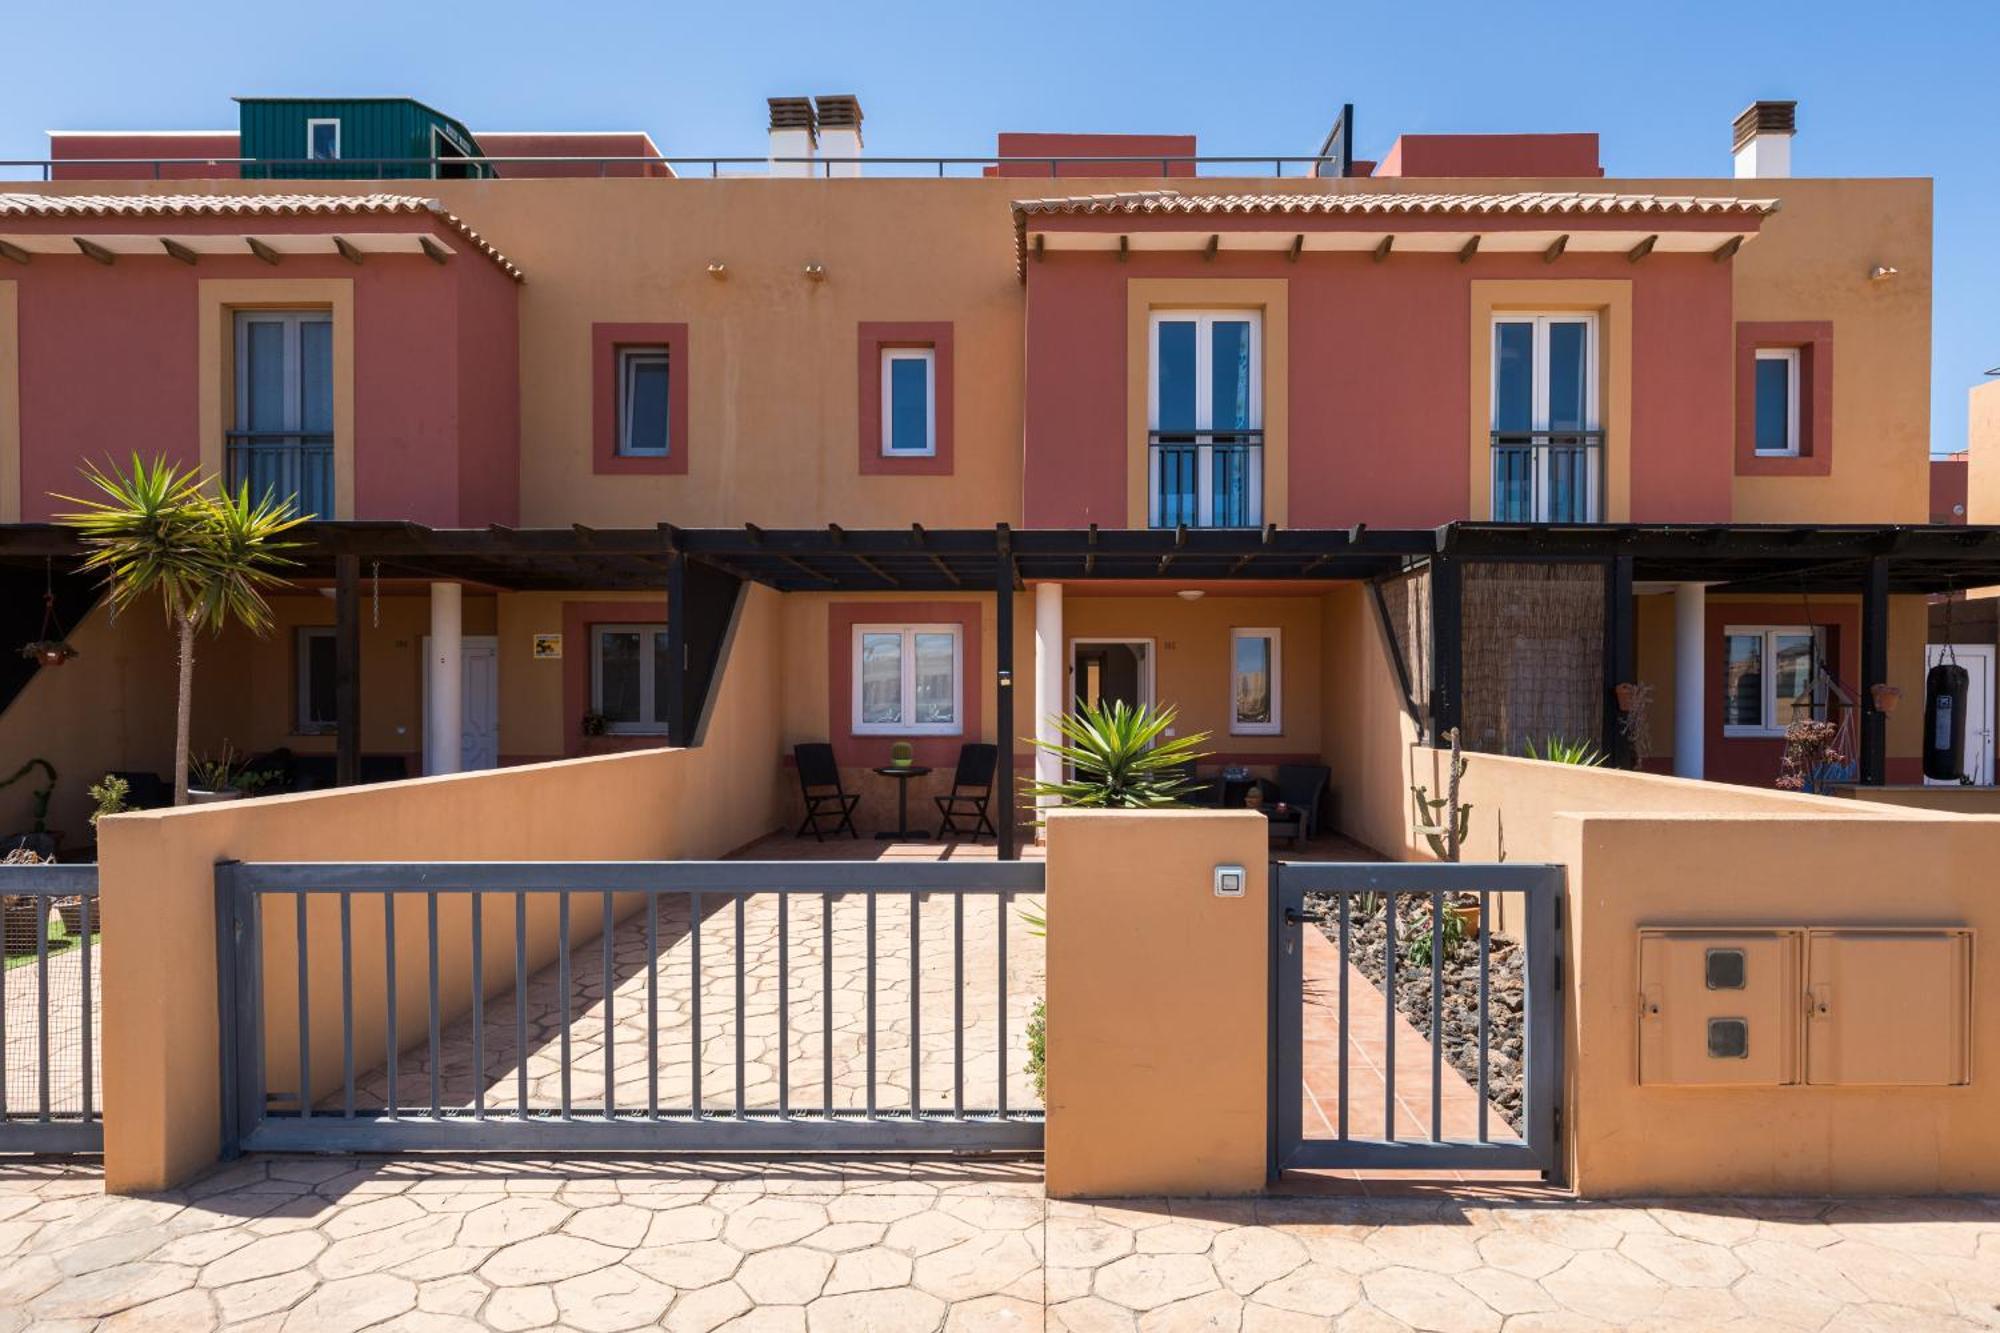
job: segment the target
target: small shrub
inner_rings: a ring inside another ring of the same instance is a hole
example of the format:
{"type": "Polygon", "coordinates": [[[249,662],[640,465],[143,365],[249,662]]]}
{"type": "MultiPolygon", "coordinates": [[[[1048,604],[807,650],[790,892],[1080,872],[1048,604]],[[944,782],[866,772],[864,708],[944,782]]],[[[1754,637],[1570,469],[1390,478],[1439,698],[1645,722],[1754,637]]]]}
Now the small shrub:
{"type": "Polygon", "coordinates": [[[1037,1098],[1046,1104],[1046,1001],[1038,999],[1034,1006],[1026,1031],[1028,1055],[1025,1071],[1032,1077],[1037,1098]]]}
{"type": "Polygon", "coordinates": [[[86,789],[95,806],[89,821],[94,829],[102,817],[126,812],[131,808],[129,804],[130,784],[126,779],[108,773],[99,782],[86,789]]]}

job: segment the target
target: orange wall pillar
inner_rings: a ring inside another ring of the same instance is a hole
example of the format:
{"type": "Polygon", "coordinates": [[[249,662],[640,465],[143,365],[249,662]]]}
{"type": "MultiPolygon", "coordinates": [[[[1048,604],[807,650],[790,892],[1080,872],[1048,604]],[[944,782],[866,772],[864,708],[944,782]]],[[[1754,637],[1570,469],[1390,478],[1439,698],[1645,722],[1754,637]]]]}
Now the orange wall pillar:
{"type": "Polygon", "coordinates": [[[1050,1196],[1237,1195],[1258,1192],[1265,1184],[1268,1087],[1267,1050],[1269,935],[1266,820],[1253,811],[1054,811],[1048,817],[1048,1001],[1046,1187],[1050,1196]],[[1242,897],[1217,897],[1213,869],[1219,863],[1240,865],[1245,873],[1242,897]]]}

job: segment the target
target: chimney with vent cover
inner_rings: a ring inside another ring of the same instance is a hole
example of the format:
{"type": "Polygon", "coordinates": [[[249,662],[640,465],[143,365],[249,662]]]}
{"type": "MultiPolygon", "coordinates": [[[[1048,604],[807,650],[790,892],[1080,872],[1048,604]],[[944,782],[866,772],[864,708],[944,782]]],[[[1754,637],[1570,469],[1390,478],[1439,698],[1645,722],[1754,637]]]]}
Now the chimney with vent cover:
{"type": "Polygon", "coordinates": [[[815,100],[819,137],[819,156],[828,163],[823,174],[832,177],[859,177],[862,146],[861,128],[862,112],[856,97],[850,94],[817,96],[815,100]]]}
{"type": "Polygon", "coordinates": [[[1734,122],[1734,175],[1738,178],[1786,178],[1791,176],[1791,142],[1795,132],[1796,101],[1757,101],[1739,115],[1734,122]]]}
{"type": "Polygon", "coordinates": [[[774,177],[803,177],[812,175],[814,170],[812,161],[816,146],[816,117],[811,101],[804,97],[778,97],[767,99],[769,110],[769,172],[774,177]]]}

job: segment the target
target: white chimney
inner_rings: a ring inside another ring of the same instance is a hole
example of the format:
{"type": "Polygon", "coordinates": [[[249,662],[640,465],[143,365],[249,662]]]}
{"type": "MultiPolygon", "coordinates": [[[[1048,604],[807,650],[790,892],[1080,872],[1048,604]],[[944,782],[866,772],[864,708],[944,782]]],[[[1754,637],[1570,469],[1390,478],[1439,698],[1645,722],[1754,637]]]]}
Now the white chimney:
{"type": "Polygon", "coordinates": [[[769,110],[769,172],[774,177],[805,177],[814,174],[813,160],[816,146],[816,125],[814,111],[810,100],[804,97],[767,98],[769,110]]]}
{"type": "Polygon", "coordinates": [[[859,177],[861,173],[862,138],[861,133],[862,111],[855,95],[819,95],[815,100],[819,138],[819,156],[828,163],[822,174],[832,177],[859,177]]]}
{"type": "Polygon", "coordinates": [[[1788,178],[1791,174],[1791,144],[1795,131],[1796,101],[1757,101],[1742,113],[1734,121],[1734,175],[1738,178],[1788,178]]]}

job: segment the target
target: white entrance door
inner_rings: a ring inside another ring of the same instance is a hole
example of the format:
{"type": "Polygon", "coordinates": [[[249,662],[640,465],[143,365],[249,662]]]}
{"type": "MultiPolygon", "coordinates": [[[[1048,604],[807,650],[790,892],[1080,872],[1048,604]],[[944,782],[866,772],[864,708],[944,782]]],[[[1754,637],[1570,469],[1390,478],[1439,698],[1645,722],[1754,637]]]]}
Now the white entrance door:
{"type": "MultiPolygon", "coordinates": [[[[1994,721],[1995,646],[1990,644],[1969,645],[1928,645],[1926,669],[1953,659],[1968,672],[1965,763],[1967,774],[1975,785],[1992,785],[1994,781],[1995,742],[1994,721]]],[[[1927,778],[1928,785],[1941,785],[1927,778]]]]}
{"type": "MultiPolygon", "coordinates": [[[[461,643],[462,719],[461,772],[498,767],[498,639],[493,636],[464,636],[461,643]]],[[[424,675],[424,710],[427,718],[430,710],[429,674],[424,675]]],[[[425,635],[422,646],[423,660],[429,661],[430,639],[425,635]]],[[[434,771],[427,753],[424,771],[434,771]]]]}

